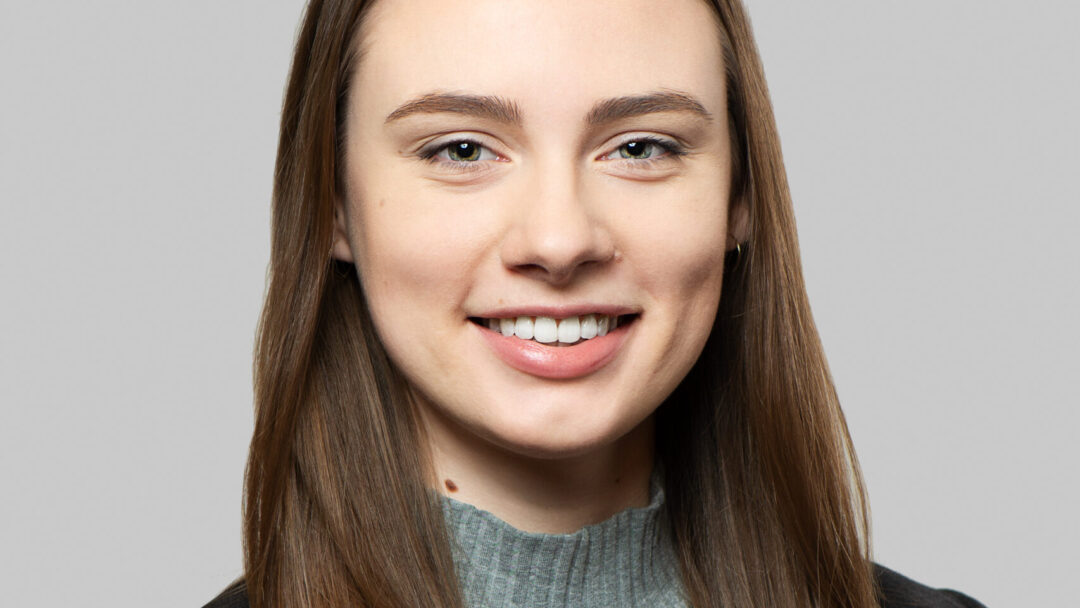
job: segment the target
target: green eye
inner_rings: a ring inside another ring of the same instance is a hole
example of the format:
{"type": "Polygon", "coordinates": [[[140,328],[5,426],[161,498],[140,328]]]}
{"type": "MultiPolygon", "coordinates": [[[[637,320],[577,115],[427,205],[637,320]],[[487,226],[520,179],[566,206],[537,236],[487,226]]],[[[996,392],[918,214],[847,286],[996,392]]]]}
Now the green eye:
{"type": "Polygon", "coordinates": [[[468,162],[475,161],[480,159],[482,147],[474,142],[466,141],[462,141],[449,144],[446,149],[450,160],[461,162],[468,162]]]}
{"type": "Polygon", "coordinates": [[[649,158],[653,155],[655,144],[653,142],[641,141],[632,141],[624,144],[619,148],[619,153],[622,158],[637,159],[644,159],[649,158]]]}
{"type": "Polygon", "coordinates": [[[488,146],[474,139],[466,138],[459,138],[434,142],[428,147],[417,154],[419,158],[435,165],[440,165],[444,168],[461,170],[467,167],[471,170],[478,169],[487,165],[487,161],[497,161],[501,158],[488,146]]]}

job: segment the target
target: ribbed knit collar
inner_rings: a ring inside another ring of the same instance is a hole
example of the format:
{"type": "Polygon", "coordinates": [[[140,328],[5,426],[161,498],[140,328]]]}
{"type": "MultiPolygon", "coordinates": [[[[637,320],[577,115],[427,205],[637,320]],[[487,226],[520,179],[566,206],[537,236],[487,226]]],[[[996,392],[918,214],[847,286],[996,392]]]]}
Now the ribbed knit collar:
{"type": "Polygon", "coordinates": [[[541,534],[518,530],[490,513],[443,495],[442,504],[447,524],[453,540],[453,553],[466,604],[471,607],[529,606],[533,608],[578,607],[614,607],[685,608],[677,558],[666,520],[662,485],[654,474],[651,484],[650,504],[646,507],[627,509],[598,524],[591,525],[569,534],[541,534]]]}

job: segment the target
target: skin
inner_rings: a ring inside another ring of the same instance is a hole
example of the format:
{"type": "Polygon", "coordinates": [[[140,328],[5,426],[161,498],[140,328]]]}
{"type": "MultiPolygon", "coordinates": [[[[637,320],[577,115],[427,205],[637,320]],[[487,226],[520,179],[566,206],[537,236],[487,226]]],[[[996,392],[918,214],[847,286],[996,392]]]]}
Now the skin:
{"type": "Polygon", "coordinates": [[[376,5],[361,31],[362,58],[356,69],[347,114],[344,199],[339,201],[335,257],[355,263],[381,340],[410,383],[429,441],[436,488],[456,498],[491,512],[517,528],[538,532],[570,532],[628,507],[646,505],[653,458],[653,412],[685,376],[700,353],[713,322],[720,297],[724,254],[735,242],[729,220],[742,227],[743,205],[729,209],[730,153],[721,52],[711,11],[703,2],[626,0],[524,2],[500,0],[387,2],[376,5]],[[613,360],[580,378],[552,380],[514,370],[492,352],[469,319],[506,306],[568,306],[614,304],[639,313],[613,360]],[[586,119],[602,100],[659,93],[694,99],[708,115],[686,110],[650,112],[595,124],[586,119]],[[497,98],[513,106],[518,118],[464,114],[452,103],[407,113],[408,102],[447,93],[497,98]],[[644,137],[680,142],[686,154],[676,155],[654,146],[651,159],[623,158],[624,144],[644,137]],[[455,160],[445,146],[465,139],[483,146],[476,161],[455,160]]]}

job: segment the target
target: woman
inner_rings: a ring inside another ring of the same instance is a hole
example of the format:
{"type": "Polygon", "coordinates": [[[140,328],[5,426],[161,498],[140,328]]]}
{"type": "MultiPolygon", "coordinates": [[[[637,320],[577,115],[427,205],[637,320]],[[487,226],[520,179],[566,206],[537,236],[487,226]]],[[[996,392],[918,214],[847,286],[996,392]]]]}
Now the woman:
{"type": "Polygon", "coordinates": [[[256,357],[256,424],[246,476],[245,578],[210,605],[270,606],[773,606],[978,605],[959,593],[933,591],[871,564],[860,475],[807,303],[787,186],[764,79],[745,14],[737,0],[718,2],[373,2],[314,0],[305,14],[286,95],[275,183],[271,272],[256,357]]]}

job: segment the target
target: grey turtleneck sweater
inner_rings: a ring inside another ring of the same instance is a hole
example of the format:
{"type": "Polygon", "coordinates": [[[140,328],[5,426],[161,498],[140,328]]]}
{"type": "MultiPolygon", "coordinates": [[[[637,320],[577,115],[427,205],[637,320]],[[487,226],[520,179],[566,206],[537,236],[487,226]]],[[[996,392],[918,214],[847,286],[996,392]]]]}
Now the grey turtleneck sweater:
{"type": "Polygon", "coordinates": [[[452,549],[466,606],[477,608],[514,607],[547,608],[566,607],[597,608],[624,607],[685,608],[677,558],[665,518],[663,489],[654,476],[652,483],[650,504],[646,507],[625,510],[600,523],[588,526],[572,534],[539,534],[518,530],[490,513],[447,497],[441,501],[452,540],[452,549]]]}
{"type": "MultiPolygon", "coordinates": [[[[528,607],[533,608],[578,607],[615,607],[686,608],[674,546],[667,527],[663,491],[654,474],[649,506],[624,511],[605,521],[566,535],[537,534],[520,531],[487,512],[443,496],[442,507],[451,536],[451,544],[465,603],[470,608],[528,607]]],[[[930,608],[983,608],[982,604],[956,591],[932,589],[875,564],[874,572],[882,592],[882,607],[923,606],[930,608]]],[[[245,582],[240,579],[203,608],[249,608],[245,582]]]]}

